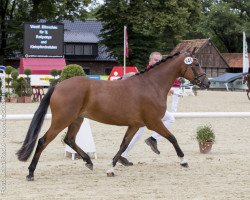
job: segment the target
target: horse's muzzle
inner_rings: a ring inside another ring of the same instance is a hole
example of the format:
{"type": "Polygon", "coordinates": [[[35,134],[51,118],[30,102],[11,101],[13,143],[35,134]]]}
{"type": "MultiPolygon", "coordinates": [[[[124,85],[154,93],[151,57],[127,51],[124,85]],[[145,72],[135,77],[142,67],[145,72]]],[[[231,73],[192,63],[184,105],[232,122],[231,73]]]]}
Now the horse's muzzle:
{"type": "Polygon", "coordinates": [[[200,85],[200,89],[208,89],[210,86],[211,82],[208,80],[206,81],[205,79],[200,85]]]}

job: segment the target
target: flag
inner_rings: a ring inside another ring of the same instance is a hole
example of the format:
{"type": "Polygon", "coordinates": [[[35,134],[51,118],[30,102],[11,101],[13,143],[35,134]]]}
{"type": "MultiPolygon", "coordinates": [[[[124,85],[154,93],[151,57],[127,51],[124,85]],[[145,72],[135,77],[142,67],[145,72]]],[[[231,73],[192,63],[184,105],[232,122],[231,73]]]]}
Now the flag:
{"type": "Polygon", "coordinates": [[[129,56],[128,47],[128,37],[127,28],[128,27],[124,26],[124,53],[126,58],[130,57],[129,56]]]}
{"type": "Polygon", "coordinates": [[[249,63],[248,52],[247,47],[248,49],[247,44],[245,32],[243,32],[243,73],[248,73],[249,69],[249,63]]]}
{"type": "Polygon", "coordinates": [[[127,59],[129,55],[128,50],[128,39],[127,28],[128,27],[124,26],[124,76],[126,73],[126,57],[127,59]]]}

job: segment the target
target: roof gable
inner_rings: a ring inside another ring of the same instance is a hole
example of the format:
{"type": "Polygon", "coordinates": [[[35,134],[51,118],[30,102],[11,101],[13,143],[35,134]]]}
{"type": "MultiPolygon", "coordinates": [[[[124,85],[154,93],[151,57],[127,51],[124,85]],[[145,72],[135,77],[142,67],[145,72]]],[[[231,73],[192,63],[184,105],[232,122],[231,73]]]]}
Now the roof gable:
{"type": "Polygon", "coordinates": [[[196,39],[192,40],[184,40],[177,45],[171,53],[173,53],[177,51],[182,51],[186,50],[190,48],[192,49],[192,48],[196,47],[196,49],[194,53],[197,53],[200,49],[201,48],[207,44],[210,40],[211,39],[196,39]]]}
{"type": "Polygon", "coordinates": [[[220,57],[227,67],[229,67],[228,63],[227,62],[222,55],[215,45],[213,43],[210,38],[208,39],[198,39],[188,40],[184,40],[177,45],[171,53],[172,54],[177,51],[183,51],[188,49],[191,48],[191,49],[196,48],[194,54],[199,54],[203,48],[207,45],[212,45],[217,53],[218,53],[219,57],[220,57]]]}

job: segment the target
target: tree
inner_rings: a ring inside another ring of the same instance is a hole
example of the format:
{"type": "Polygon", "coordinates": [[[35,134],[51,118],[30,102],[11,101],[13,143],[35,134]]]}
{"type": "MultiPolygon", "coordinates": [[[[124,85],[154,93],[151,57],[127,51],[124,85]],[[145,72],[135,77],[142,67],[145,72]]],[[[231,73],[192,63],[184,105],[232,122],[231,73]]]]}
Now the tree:
{"type": "Polygon", "coordinates": [[[199,2],[192,0],[186,0],[188,1],[181,0],[177,1],[173,0],[166,1],[160,0],[130,0],[130,4],[123,0],[107,0],[105,4],[101,7],[97,13],[97,18],[103,22],[102,38],[102,43],[106,45],[111,54],[115,56],[121,65],[123,62],[123,26],[127,25],[128,29],[129,47],[129,53],[128,64],[133,64],[140,68],[144,67],[148,61],[149,54],[153,51],[159,51],[165,54],[172,50],[175,46],[188,32],[192,24],[196,22],[199,18],[201,7],[199,2]]]}
{"type": "Polygon", "coordinates": [[[246,31],[248,42],[250,39],[250,21],[249,23],[250,15],[250,2],[248,1],[223,0],[219,1],[208,0],[204,0],[203,3],[204,21],[199,24],[201,28],[200,29],[202,33],[213,40],[220,51],[229,52],[242,52],[242,32],[246,31]]]}

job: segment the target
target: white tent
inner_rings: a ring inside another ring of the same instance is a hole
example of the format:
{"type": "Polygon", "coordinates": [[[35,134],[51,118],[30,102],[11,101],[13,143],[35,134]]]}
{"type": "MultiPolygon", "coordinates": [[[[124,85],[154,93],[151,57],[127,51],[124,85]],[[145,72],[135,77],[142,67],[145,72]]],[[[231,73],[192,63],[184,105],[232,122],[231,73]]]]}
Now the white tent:
{"type": "MultiPolygon", "coordinates": [[[[85,118],[77,134],[76,139],[76,144],[86,153],[91,157],[93,156],[95,159],[97,158],[95,145],[90,125],[89,119],[85,118]]],[[[68,152],[69,153],[72,155],[72,160],[74,160],[76,155],[76,153],[72,148],[67,145],[66,144],[65,150],[66,156],[68,152]]]]}

